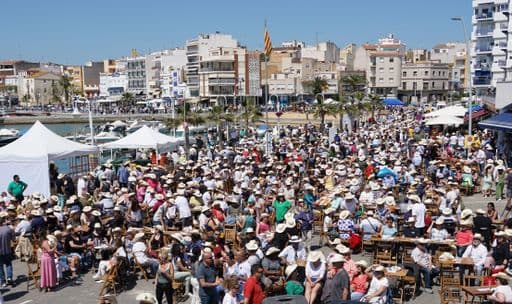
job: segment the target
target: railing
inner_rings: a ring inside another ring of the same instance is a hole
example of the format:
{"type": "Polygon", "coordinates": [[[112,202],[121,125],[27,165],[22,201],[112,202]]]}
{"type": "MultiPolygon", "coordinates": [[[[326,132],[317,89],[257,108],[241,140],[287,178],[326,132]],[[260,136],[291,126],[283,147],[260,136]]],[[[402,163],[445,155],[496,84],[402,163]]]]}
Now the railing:
{"type": "Polygon", "coordinates": [[[476,19],[478,20],[485,19],[493,18],[493,14],[491,13],[486,13],[488,14],[484,14],[476,15],[476,19]]]}
{"type": "Polygon", "coordinates": [[[493,33],[492,30],[490,31],[477,31],[476,34],[477,37],[488,36],[492,36],[493,33]]]}
{"type": "Polygon", "coordinates": [[[490,85],[491,79],[487,77],[482,77],[484,78],[473,78],[473,84],[476,85],[490,85]]]}
{"type": "Polygon", "coordinates": [[[506,66],[506,60],[501,60],[497,61],[498,66],[502,67],[506,66]]]}
{"type": "Polygon", "coordinates": [[[478,48],[476,50],[477,53],[488,52],[492,52],[492,47],[488,46],[490,47],[486,47],[478,48]]]}
{"type": "Polygon", "coordinates": [[[475,70],[490,70],[490,68],[489,64],[485,63],[476,63],[474,66],[475,70]]]}
{"type": "Polygon", "coordinates": [[[232,79],[209,79],[208,82],[209,85],[235,85],[235,81],[232,79]]]}
{"type": "Polygon", "coordinates": [[[508,30],[509,26],[508,28],[508,24],[503,23],[501,24],[500,25],[500,29],[504,30],[508,30]]]}

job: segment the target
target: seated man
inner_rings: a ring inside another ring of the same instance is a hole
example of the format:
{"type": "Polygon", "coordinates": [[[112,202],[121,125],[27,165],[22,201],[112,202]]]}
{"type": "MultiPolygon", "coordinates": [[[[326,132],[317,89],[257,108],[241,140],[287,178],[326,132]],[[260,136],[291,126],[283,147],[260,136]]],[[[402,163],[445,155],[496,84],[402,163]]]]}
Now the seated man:
{"type": "Polygon", "coordinates": [[[403,233],[404,237],[415,238],[416,236],[416,230],[414,226],[415,222],[415,218],[413,217],[409,217],[406,222],[406,226],[405,224],[403,228],[403,233]]]}
{"type": "Polygon", "coordinates": [[[467,257],[472,258],[474,266],[474,270],[476,275],[481,275],[483,270],[485,261],[488,253],[487,248],[482,244],[483,236],[477,233],[473,236],[472,245],[468,246],[462,256],[463,257],[467,257]]]}
{"type": "Polygon", "coordinates": [[[283,264],[288,265],[296,264],[298,260],[306,260],[306,252],[305,247],[301,240],[298,236],[294,235],[289,241],[290,244],[281,251],[278,256],[282,259],[283,264]]]}
{"type": "Polygon", "coordinates": [[[439,270],[432,265],[432,258],[430,254],[427,250],[426,247],[428,240],[421,238],[417,240],[416,247],[411,253],[411,257],[416,265],[417,265],[421,274],[423,274],[424,280],[425,292],[432,294],[431,283],[433,278],[439,274],[439,270]]]}
{"type": "Polygon", "coordinates": [[[138,263],[145,267],[145,266],[149,266],[151,271],[151,275],[156,275],[159,265],[159,260],[149,257],[146,253],[148,249],[144,241],[144,233],[142,232],[136,234],[134,238],[134,242],[132,250],[133,254],[136,259],[138,263]]]}

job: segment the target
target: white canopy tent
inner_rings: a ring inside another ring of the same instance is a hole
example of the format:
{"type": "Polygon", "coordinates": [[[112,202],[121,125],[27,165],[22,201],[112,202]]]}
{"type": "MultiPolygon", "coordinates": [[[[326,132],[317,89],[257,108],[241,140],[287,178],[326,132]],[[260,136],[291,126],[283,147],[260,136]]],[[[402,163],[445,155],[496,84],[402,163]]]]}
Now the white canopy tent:
{"type": "Polygon", "coordinates": [[[433,111],[424,115],[424,117],[428,118],[444,116],[449,116],[464,117],[468,109],[462,106],[450,106],[434,111],[433,111]]]}
{"type": "Polygon", "coordinates": [[[47,128],[37,120],[34,124],[25,134],[15,141],[1,148],[0,153],[0,186],[3,192],[12,180],[13,175],[19,175],[21,180],[29,184],[25,193],[39,192],[47,196],[50,196],[49,173],[49,162],[71,157],[99,153],[98,147],[78,143],[67,139],[56,134],[47,128]]]}
{"type": "Polygon", "coordinates": [[[464,119],[455,116],[447,115],[442,115],[444,116],[440,116],[433,118],[432,118],[426,121],[426,125],[442,125],[446,126],[449,125],[458,126],[464,123],[464,119]]]}
{"type": "Polygon", "coordinates": [[[139,129],[135,132],[127,136],[116,141],[110,142],[99,146],[103,149],[133,149],[152,148],[160,152],[165,152],[169,151],[177,146],[184,141],[183,139],[169,136],[161,133],[145,125],[139,129]]]}

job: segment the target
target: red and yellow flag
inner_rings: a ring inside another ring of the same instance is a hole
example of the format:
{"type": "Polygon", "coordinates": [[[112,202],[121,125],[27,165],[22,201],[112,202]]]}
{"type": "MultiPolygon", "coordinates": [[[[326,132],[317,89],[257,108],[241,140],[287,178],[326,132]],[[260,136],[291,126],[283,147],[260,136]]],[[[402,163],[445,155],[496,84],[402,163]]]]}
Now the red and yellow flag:
{"type": "Polygon", "coordinates": [[[270,36],[267,29],[266,25],[265,24],[264,41],[264,47],[265,55],[268,56],[271,54],[272,50],[272,44],[270,36]]]}

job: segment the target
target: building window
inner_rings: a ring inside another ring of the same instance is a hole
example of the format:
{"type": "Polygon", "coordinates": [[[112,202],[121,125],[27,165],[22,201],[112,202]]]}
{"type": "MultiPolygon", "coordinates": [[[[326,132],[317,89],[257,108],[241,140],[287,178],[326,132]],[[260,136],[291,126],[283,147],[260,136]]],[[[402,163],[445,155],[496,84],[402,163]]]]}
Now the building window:
{"type": "Polygon", "coordinates": [[[389,62],[392,63],[394,62],[394,58],[389,58],[389,62]]]}
{"type": "Polygon", "coordinates": [[[417,71],[413,71],[413,76],[417,76],[417,71]]]}
{"type": "Polygon", "coordinates": [[[379,70],[380,73],[383,73],[384,72],[384,68],[382,67],[380,67],[379,70]]]}
{"type": "Polygon", "coordinates": [[[406,90],[406,82],[402,82],[402,90],[406,90]]]}
{"type": "Polygon", "coordinates": [[[402,74],[403,77],[406,77],[407,76],[407,72],[405,70],[402,74]]]}
{"type": "Polygon", "coordinates": [[[379,62],[383,63],[384,62],[384,58],[383,57],[379,57],[379,62]]]}
{"type": "Polygon", "coordinates": [[[435,82],[432,82],[432,89],[436,88],[435,87],[435,82]]]}
{"type": "Polygon", "coordinates": [[[423,90],[428,90],[429,88],[429,83],[428,82],[424,82],[423,85],[423,90]]]}
{"type": "Polygon", "coordinates": [[[394,80],[393,76],[392,78],[391,76],[388,80],[391,82],[395,81],[394,80]]]}
{"type": "Polygon", "coordinates": [[[380,77],[379,80],[379,82],[384,82],[384,78],[382,77],[380,77]]]}
{"type": "Polygon", "coordinates": [[[394,71],[394,67],[390,67],[389,70],[389,72],[393,72],[394,71]]]}
{"type": "Polygon", "coordinates": [[[426,76],[428,76],[428,71],[425,71],[424,74],[426,76]]]}

